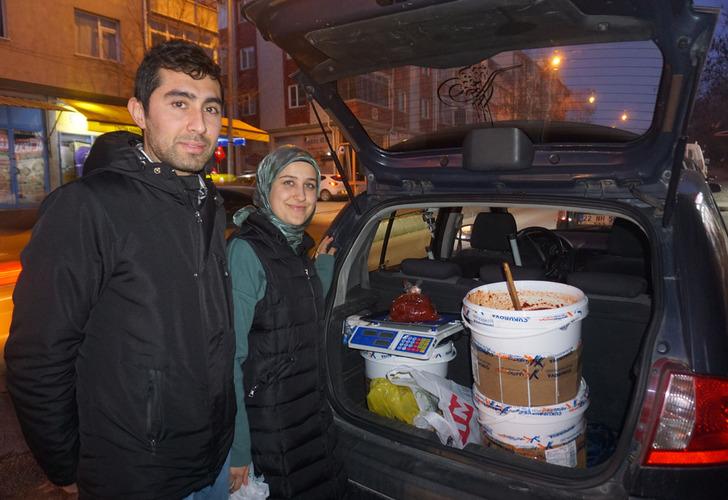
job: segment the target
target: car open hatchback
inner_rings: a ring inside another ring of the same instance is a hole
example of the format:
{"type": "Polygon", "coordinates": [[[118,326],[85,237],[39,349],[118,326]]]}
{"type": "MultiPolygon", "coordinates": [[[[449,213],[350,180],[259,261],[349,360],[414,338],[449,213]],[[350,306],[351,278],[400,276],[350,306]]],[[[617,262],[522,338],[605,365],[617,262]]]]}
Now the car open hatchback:
{"type": "MultiPolygon", "coordinates": [[[[298,81],[336,124],[356,153],[357,165],[368,187],[339,213],[330,230],[337,248],[335,277],[322,318],[323,370],[354,498],[725,498],[728,483],[728,235],[703,174],[684,167],[685,132],[692,101],[717,18],[716,10],[696,9],[690,0],[317,0],[255,0],[243,6],[264,38],[278,44],[299,65],[298,81]],[[427,306],[418,311],[440,319],[429,322],[396,319],[392,303],[404,292],[403,283],[417,284],[427,306]],[[528,295],[537,289],[562,294],[559,303],[540,307],[528,295]],[[407,373],[417,399],[403,397],[392,381],[407,373]],[[517,341],[545,328],[554,339],[517,341]],[[420,374],[434,372],[445,376],[434,388],[420,374]],[[515,292],[509,296],[504,261],[515,279],[515,292]],[[571,225],[558,220],[578,213],[571,225]]],[[[295,373],[280,376],[295,384],[295,373]]]]}

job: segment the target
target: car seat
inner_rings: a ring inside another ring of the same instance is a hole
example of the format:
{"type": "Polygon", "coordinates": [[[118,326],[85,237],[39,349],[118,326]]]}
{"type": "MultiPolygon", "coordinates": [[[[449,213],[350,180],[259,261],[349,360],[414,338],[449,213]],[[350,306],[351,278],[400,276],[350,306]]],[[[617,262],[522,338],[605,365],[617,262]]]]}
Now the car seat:
{"type": "Polygon", "coordinates": [[[515,279],[539,279],[543,277],[544,273],[541,267],[531,265],[519,267],[515,266],[510,244],[509,236],[517,233],[517,227],[513,215],[507,212],[482,212],[477,214],[473,224],[470,239],[470,248],[461,251],[450,260],[462,269],[462,276],[466,278],[478,278],[486,282],[502,281],[501,263],[505,261],[509,263],[515,279]]]}
{"type": "Polygon", "coordinates": [[[649,252],[646,236],[642,230],[633,223],[625,219],[615,218],[608,240],[606,254],[591,255],[584,263],[584,271],[600,272],[638,276],[647,279],[649,266],[648,256],[649,252]]]}

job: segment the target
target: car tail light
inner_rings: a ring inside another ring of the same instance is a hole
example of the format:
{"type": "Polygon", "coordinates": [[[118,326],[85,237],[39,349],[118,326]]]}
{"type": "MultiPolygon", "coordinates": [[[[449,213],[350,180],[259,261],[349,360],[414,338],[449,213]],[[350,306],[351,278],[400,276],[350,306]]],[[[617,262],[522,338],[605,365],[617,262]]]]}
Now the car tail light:
{"type": "Polygon", "coordinates": [[[661,407],[649,448],[645,456],[644,464],[653,466],[707,465],[711,464],[728,463],[728,379],[698,375],[687,372],[669,372],[664,385],[664,394],[661,407]]]}
{"type": "Polygon", "coordinates": [[[16,282],[22,268],[19,261],[12,261],[8,262],[0,262],[0,286],[9,285],[14,285],[16,282]]]}

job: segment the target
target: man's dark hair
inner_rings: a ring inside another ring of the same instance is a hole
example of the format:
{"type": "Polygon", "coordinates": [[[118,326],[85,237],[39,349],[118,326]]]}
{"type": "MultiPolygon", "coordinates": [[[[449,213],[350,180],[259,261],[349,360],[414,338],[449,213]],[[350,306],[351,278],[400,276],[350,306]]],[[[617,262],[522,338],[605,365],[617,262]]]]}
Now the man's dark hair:
{"type": "Polygon", "coordinates": [[[221,70],[218,64],[199,46],[190,42],[175,39],[156,45],[146,53],[136,73],[134,95],[142,104],[145,111],[147,111],[151,94],[160,84],[159,69],[165,69],[184,73],[193,78],[199,80],[208,76],[220,84],[221,98],[223,94],[223,88],[220,78],[221,70]]]}

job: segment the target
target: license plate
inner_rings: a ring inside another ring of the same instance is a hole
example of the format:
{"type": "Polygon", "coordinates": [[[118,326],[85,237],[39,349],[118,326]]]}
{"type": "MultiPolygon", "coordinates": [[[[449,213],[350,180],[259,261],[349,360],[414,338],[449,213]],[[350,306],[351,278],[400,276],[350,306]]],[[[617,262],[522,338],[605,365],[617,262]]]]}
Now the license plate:
{"type": "Polygon", "coordinates": [[[614,216],[591,214],[577,214],[576,221],[578,225],[611,226],[614,221],[614,216]]]}

